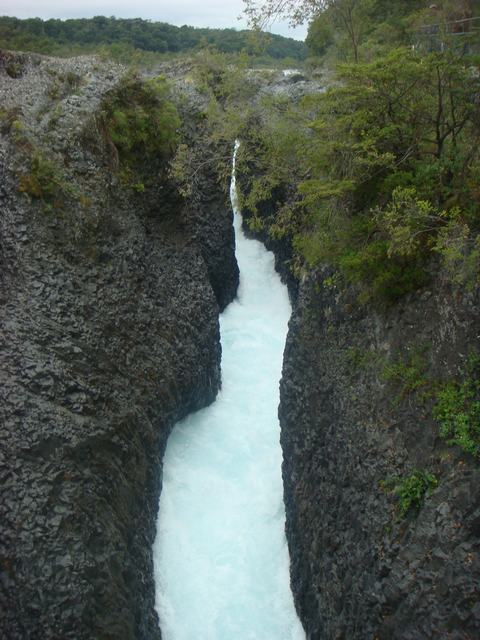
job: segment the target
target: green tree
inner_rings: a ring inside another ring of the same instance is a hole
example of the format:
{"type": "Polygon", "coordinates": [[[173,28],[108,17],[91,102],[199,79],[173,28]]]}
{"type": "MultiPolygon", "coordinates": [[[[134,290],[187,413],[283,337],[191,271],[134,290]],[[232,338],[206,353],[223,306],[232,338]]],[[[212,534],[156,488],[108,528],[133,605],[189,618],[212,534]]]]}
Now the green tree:
{"type": "Polygon", "coordinates": [[[251,25],[255,28],[263,28],[277,18],[287,18],[293,26],[305,23],[317,18],[317,24],[323,14],[330,14],[334,19],[346,31],[353,53],[354,60],[358,62],[358,52],[362,22],[361,18],[364,5],[370,0],[286,0],[282,1],[272,0],[266,0],[260,5],[254,0],[244,0],[246,14],[251,25]]]}
{"type": "Polygon", "coordinates": [[[153,167],[157,167],[159,173],[165,172],[177,145],[180,120],[177,110],[169,99],[169,87],[162,75],[145,81],[135,75],[130,74],[105,98],[101,106],[99,125],[118,156],[118,168],[125,183],[130,186],[143,190],[144,175],[151,175],[153,167]]]}
{"type": "Polygon", "coordinates": [[[329,46],[333,45],[334,39],[334,31],[333,26],[324,16],[318,16],[311,21],[306,39],[306,44],[311,55],[318,56],[323,56],[326,52],[329,46]]]}
{"type": "MultiPolygon", "coordinates": [[[[16,18],[0,17],[0,37],[4,46],[13,49],[33,50],[43,53],[69,54],[79,51],[110,51],[118,57],[118,50],[135,52],[135,50],[162,53],[166,52],[175,53],[212,45],[222,52],[236,53],[246,50],[252,53],[250,32],[231,29],[202,29],[186,26],[180,28],[164,23],[157,22],[153,23],[140,19],[119,19],[112,17],[97,16],[91,19],[50,20],[44,21],[38,19],[20,20],[16,18]]],[[[269,33],[268,40],[265,40],[265,53],[275,58],[291,57],[300,60],[306,57],[306,48],[304,44],[292,39],[269,33]]]]}
{"type": "Polygon", "coordinates": [[[251,27],[257,29],[263,29],[278,18],[284,18],[288,20],[292,26],[297,26],[311,20],[321,11],[325,9],[331,4],[332,0],[264,0],[260,3],[255,0],[243,0],[244,4],[244,12],[247,17],[251,27]]]}
{"type": "Polygon", "coordinates": [[[425,282],[429,257],[440,254],[456,265],[473,250],[472,260],[464,260],[466,274],[477,264],[480,196],[477,185],[480,168],[477,94],[480,90],[480,79],[472,69],[472,61],[457,57],[450,52],[421,57],[401,48],[372,63],[340,65],[337,85],[326,92],[307,96],[299,107],[289,107],[280,101],[268,107],[268,115],[253,141],[256,157],[247,164],[253,174],[246,204],[254,212],[253,224],[263,226],[273,235],[294,237],[296,251],[312,264],[323,262],[335,266],[346,280],[359,284],[361,300],[380,298],[393,300],[425,282]],[[290,185],[296,182],[296,193],[287,197],[288,203],[279,198],[281,185],[290,185]],[[275,208],[265,215],[263,204],[274,198],[275,208]]]}

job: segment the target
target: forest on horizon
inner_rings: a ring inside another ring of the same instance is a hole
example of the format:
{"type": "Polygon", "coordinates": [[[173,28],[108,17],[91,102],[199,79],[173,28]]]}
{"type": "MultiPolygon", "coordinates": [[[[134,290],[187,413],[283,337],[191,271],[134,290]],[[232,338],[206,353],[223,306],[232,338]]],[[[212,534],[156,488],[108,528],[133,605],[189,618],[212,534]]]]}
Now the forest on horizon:
{"type": "Polygon", "coordinates": [[[92,18],[70,19],[65,20],[32,18],[25,19],[3,16],[0,20],[0,40],[1,46],[8,49],[30,51],[51,55],[68,55],[82,53],[94,53],[103,48],[104,52],[114,58],[126,58],[135,51],[159,54],[178,54],[193,51],[207,47],[212,47],[222,53],[233,54],[244,51],[251,56],[263,55],[273,59],[289,58],[300,61],[307,57],[307,48],[304,42],[269,33],[255,34],[249,30],[198,28],[185,25],[179,27],[163,22],[155,22],[138,18],[132,19],[98,16],[92,18]]]}

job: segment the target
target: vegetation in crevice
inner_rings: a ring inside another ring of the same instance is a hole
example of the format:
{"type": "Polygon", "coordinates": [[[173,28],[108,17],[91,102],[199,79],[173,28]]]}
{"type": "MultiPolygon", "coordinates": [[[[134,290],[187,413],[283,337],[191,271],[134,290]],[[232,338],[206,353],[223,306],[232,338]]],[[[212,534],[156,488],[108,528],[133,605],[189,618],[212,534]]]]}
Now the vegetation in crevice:
{"type": "Polygon", "coordinates": [[[18,177],[17,190],[33,201],[40,203],[44,212],[62,212],[68,202],[74,200],[82,206],[88,208],[89,204],[88,198],[83,194],[76,184],[67,173],[59,158],[39,146],[31,130],[23,121],[21,108],[12,108],[12,109],[0,111],[0,133],[9,136],[11,144],[15,146],[18,156],[16,162],[16,172],[18,177]]]}
{"type": "Polygon", "coordinates": [[[68,204],[73,202],[85,209],[89,209],[91,205],[90,199],[66,173],[56,158],[46,158],[44,152],[30,143],[25,143],[28,150],[28,170],[23,169],[19,172],[18,183],[18,191],[28,197],[33,201],[39,202],[45,213],[54,213],[60,216],[64,216],[68,204]]]}
{"type": "Polygon", "coordinates": [[[477,351],[471,351],[464,365],[460,367],[457,374],[442,380],[435,379],[428,373],[427,352],[427,345],[412,347],[404,357],[398,356],[387,361],[370,352],[366,355],[351,348],[348,353],[353,353],[356,362],[360,362],[359,366],[374,363],[380,379],[389,383],[395,391],[394,406],[397,406],[406,399],[410,402],[420,403],[428,410],[428,414],[438,424],[439,434],[449,446],[457,446],[464,452],[479,460],[480,456],[480,357],[477,351]]]}
{"type": "Polygon", "coordinates": [[[411,394],[422,390],[426,391],[429,386],[429,381],[426,374],[427,368],[425,353],[428,347],[424,346],[423,348],[414,348],[410,349],[405,357],[397,357],[385,363],[380,372],[380,378],[394,385],[397,391],[395,402],[398,403],[411,394]]]}
{"type": "Polygon", "coordinates": [[[395,477],[384,480],[381,484],[381,488],[387,492],[393,492],[397,498],[397,504],[396,508],[399,519],[406,518],[409,514],[417,515],[420,510],[427,496],[431,494],[438,485],[438,479],[434,474],[428,471],[420,470],[415,470],[410,474],[403,477],[395,477]]]}
{"type": "Polygon", "coordinates": [[[383,360],[380,354],[375,349],[367,349],[356,346],[351,346],[346,349],[344,355],[345,363],[351,375],[364,372],[377,370],[383,360]]]}
{"type": "Polygon", "coordinates": [[[23,134],[24,126],[21,117],[21,108],[19,107],[8,109],[0,109],[0,133],[5,135],[7,134],[11,134],[13,139],[19,142],[23,134]]]}
{"type": "Polygon", "coordinates": [[[435,404],[433,408],[433,418],[439,422],[440,428],[440,435],[451,445],[457,445],[464,451],[478,459],[480,458],[480,356],[476,353],[471,353],[462,376],[457,380],[450,380],[440,385],[435,394],[435,404]]]}
{"type": "Polygon", "coordinates": [[[21,174],[19,178],[19,191],[35,199],[42,201],[46,209],[60,209],[63,205],[66,198],[77,195],[75,188],[69,183],[58,163],[51,159],[47,158],[37,150],[34,154],[31,163],[29,171],[21,174]]]}

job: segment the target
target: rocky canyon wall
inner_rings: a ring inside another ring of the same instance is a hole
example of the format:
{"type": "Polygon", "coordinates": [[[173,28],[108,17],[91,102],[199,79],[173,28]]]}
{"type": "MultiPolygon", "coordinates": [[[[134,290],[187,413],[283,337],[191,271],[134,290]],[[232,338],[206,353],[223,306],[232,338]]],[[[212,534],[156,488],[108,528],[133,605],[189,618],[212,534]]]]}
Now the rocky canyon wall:
{"type": "Polygon", "coordinates": [[[171,426],[184,415],[213,401],[220,383],[219,309],[234,297],[238,280],[230,209],[212,175],[204,175],[204,191],[185,200],[165,173],[149,176],[149,188],[131,188],[122,183],[115,146],[99,123],[103,102],[123,80],[125,69],[91,58],[64,60],[4,52],[0,56],[1,131],[0,144],[0,296],[0,374],[2,394],[0,464],[0,636],[10,639],[148,639],[161,638],[154,606],[152,548],[160,487],[161,457],[171,426]],[[204,259],[209,252],[215,255],[215,262],[204,259]]]}
{"type": "Polygon", "coordinates": [[[386,309],[377,310],[356,304],[355,296],[332,288],[325,272],[316,271],[302,282],[286,345],[280,407],[284,461],[283,472],[287,513],[287,536],[291,554],[292,585],[300,615],[310,639],[464,639],[477,637],[480,629],[479,580],[480,472],[476,460],[457,446],[449,446],[439,435],[439,423],[432,419],[433,386],[446,379],[455,379],[466,367],[469,352],[479,347],[479,292],[458,292],[436,279],[429,288],[386,309]],[[407,495],[414,490],[404,483],[410,477],[424,478],[427,473],[436,478],[423,497],[403,513],[396,490],[403,486],[407,495]],[[417,381],[408,384],[408,374],[417,381]]]}

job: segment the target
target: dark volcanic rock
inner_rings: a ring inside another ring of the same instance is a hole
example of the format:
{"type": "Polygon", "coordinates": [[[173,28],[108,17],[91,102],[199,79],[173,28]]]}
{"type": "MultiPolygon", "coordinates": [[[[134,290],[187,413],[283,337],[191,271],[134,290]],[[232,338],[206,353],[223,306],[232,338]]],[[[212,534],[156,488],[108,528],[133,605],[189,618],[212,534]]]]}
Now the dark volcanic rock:
{"type": "Polygon", "coordinates": [[[192,84],[183,80],[184,69],[175,65],[161,69],[174,85],[180,97],[181,112],[183,120],[183,137],[190,149],[188,167],[184,168],[184,178],[188,183],[185,212],[185,221],[191,235],[200,250],[206,265],[211,283],[221,312],[235,298],[239,282],[239,271],[235,256],[235,237],[233,225],[233,215],[227,191],[228,184],[224,174],[228,175],[232,163],[233,149],[213,142],[210,138],[211,134],[205,122],[205,114],[209,108],[206,96],[197,91],[192,84]]]}
{"type": "MultiPolygon", "coordinates": [[[[242,227],[246,236],[257,240],[263,243],[268,250],[273,252],[275,260],[275,268],[280,276],[283,283],[287,286],[291,303],[297,300],[299,283],[292,270],[293,258],[292,238],[288,236],[277,238],[271,236],[268,230],[269,219],[273,216],[276,210],[286,202],[287,196],[286,190],[279,187],[273,190],[272,199],[267,199],[257,203],[257,215],[264,223],[264,229],[253,229],[249,226],[254,214],[244,205],[242,211],[243,222],[242,227]]],[[[248,177],[240,174],[237,180],[238,188],[245,198],[252,184],[248,177]]]]}
{"type": "MultiPolygon", "coordinates": [[[[209,277],[221,312],[235,297],[239,282],[239,271],[235,256],[235,239],[231,208],[229,198],[218,187],[218,180],[215,173],[211,168],[211,162],[206,162],[197,175],[196,187],[187,207],[188,212],[187,221],[194,239],[199,247],[207,268],[209,277]]],[[[208,149],[207,159],[211,160],[215,150],[208,149]]]]}
{"type": "Polygon", "coordinates": [[[479,294],[459,294],[437,280],[432,290],[403,300],[388,311],[379,312],[356,305],[353,297],[324,285],[321,272],[305,279],[290,325],[283,370],[280,413],[288,539],[292,565],[292,585],[298,610],[310,640],[432,639],[479,638],[480,628],[478,610],[480,575],[479,545],[480,499],[480,471],[475,461],[439,438],[439,429],[430,416],[432,400],[407,393],[382,378],[382,366],[401,357],[406,361],[414,348],[420,348],[425,357],[426,377],[440,381],[456,374],[472,348],[479,349],[479,294]],[[420,509],[401,520],[395,512],[395,496],[381,487],[391,477],[408,475],[414,469],[426,469],[436,474],[439,484],[420,509]]]}
{"type": "MultiPolygon", "coordinates": [[[[291,303],[296,301],[298,294],[298,281],[292,271],[292,261],[293,255],[290,237],[281,239],[273,238],[264,230],[254,231],[249,227],[248,222],[250,215],[247,210],[243,210],[243,222],[242,227],[246,236],[261,241],[269,251],[273,252],[275,260],[275,268],[280,276],[283,283],[287,286],[291,303]]],[[[258,209],[262,209],[262,204],[260,204],[258,209]]]]}
{"type": "MultiPolygon", "coordinates": [[[[213,401],[220,383],[220,352],[217,303],[212,286],[220,278],[213,263],[206,266],[204,245],[198,243],[187,222],[191,213],[169,184],[163,183],[142,195],[123,189],[110,169],[111,152],[92,119],[104,94],[115,86],[124,70],[88,58],[66,61],[10,54],[0,59],[0,89],[9,118],[0,138],[0,262],[1,268],[0,381],[2,393],[0,467],[0,637],[10,640],[160,639],[154,604],[152,551],[161,475],[161,458],[171,426],[182,416],[213,401]],[[47,207],[38,199],[19,192],[19,177],[30,169],[26,159],[37,149],[56,162],[75,189],[64,204],[47,207]],[[14,76],[4,71],[14,60],[22,71],[14,76]],[[79,77],[75,91],[69,89],[66,79],[79,77]]],[[[223,265],[228,280],[234,283],[232,242],[226,242],[223,265]]],[[[215,216],[210,237],[212,252],[226,240],[215,216]]],[[[199,196],[206,229],[209,219],[209,201],[199,196]]],[[[214,211],[227,225],[231,211],[214,211]]]]}

